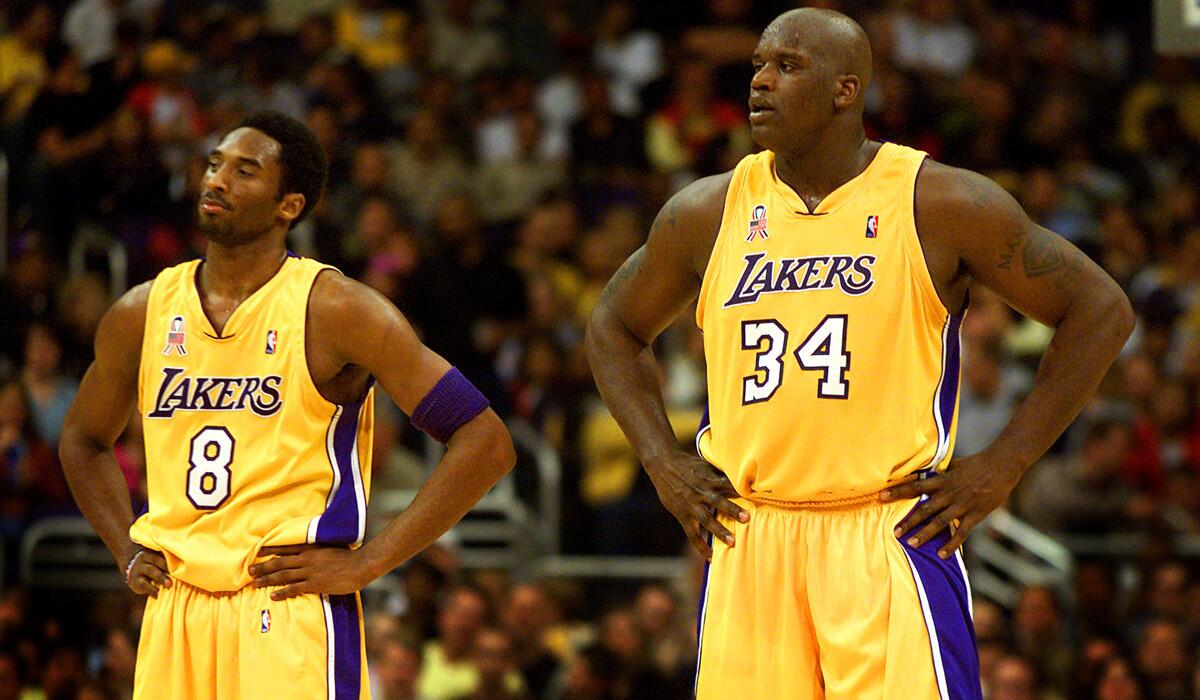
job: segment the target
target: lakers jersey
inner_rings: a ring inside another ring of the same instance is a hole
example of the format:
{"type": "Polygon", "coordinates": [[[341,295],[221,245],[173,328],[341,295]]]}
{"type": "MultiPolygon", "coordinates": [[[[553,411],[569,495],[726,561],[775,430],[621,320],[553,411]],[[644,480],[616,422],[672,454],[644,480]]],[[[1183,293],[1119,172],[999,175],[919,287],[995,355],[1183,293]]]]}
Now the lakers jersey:
{"type": "Polygon", "coordinates": [[[236,308],[218,335],[203,312],[196,282],[201,260],[163,270],[152,283],[143,337],[137,402],[143,423],[148,485],[148,510],[131,527],[131,537],[141,545],[164,552],[173,576],[206,591],[233,591],[251,582],[248,570],[261,546],[309,543],[356,545],[363,541],[370,470],[373,398],[371,390],[354,405],[334,405],[322,397],[311,380],[305,354],[305,325],[308,297],[316,276],[327,267],[311,260],[289,256],[275,275],[236,308]]]}
{"type": "Polygon", "coordinates": [[[703,280],[697,311],[708,367],[709,410],[697,441],[701,455],[728,475],[741,496],[767,502],[823,501],[857,497],[878,491],[889,482],[923,468],[939,468],[952,453],[957,409],[960,315],[951,314],[939,300],[926,266],[914,223],[914,186],[925,153],[885,143],[865,170],[831,193],[811,212],[796,193],[776,176],[773,152],[754,154],[739,162],[728,188],[720,230],[703,280]]]}

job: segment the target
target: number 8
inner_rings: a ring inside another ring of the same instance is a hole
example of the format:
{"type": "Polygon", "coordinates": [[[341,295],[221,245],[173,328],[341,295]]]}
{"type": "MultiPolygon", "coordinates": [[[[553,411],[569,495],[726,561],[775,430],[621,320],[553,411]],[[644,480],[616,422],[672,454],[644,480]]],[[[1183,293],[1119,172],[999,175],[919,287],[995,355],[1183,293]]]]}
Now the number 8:
{"type": "Polygon", "coordinates": [[[190,501],[197,509],[208,510],[215,509],[222,505],[231,493],[231,465],[234,455],[235,440],[226,428],[218,426],[210,426],[203,429],[192,438],[190,450],[186,492],[190,501]]]}

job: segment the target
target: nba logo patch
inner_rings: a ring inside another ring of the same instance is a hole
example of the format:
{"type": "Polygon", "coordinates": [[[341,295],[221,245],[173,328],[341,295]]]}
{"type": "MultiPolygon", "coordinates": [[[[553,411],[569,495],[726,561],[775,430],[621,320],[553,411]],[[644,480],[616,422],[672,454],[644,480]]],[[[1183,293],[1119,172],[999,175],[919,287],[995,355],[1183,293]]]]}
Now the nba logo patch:
{"type": "Polygon", "coordinates": [[[271,616],[268,609],[263,609],[261,612],[261,625],[260,632],[265,634],[270,631],[271,625],[271,616]]]}
{"type": "Polygon", "coordinates": [[[169,356],[172,351],[176,351],[180,356],[187,356],[187,351],[185,345],[186,334],[185,333],[185,323],[182,316],[178,315],[172,318],[166,336],[166,345],[163,350],[164,356],[169,356]]]}
{"type": "Polygon", "coordinates": [[[749,224],[749,234],[746,241],[751,242],[760,236],[765,241],[768,237],[767,228],[766,209],[765,205],[755,205],[753,211],[752,218],[749,224]]]}
{"type": "Polygon", "coordinates": [[[276,330],[268,330],[266,336],[265,354],[270,355],[275,354],[277,339],[277,334],[276,330]]]}
{"type": "Polygon", "coordinates": [[[870,215],[867,217],[865,238],[877,238],[878,222],[878,215],[870,215]]]}

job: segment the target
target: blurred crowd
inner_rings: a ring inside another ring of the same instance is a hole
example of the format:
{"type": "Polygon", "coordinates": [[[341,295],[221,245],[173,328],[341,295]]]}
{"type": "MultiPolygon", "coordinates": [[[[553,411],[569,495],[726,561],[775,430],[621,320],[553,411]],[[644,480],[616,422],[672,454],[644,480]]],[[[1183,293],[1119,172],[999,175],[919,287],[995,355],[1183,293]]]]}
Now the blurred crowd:
{"type": "MultiPolygon", "coordinates": [[[[94,329],[121,289],[204,252],[194,213],[204,158],[219,137],[249,111],[272,108],[306,121],[332,163],[328,190],[311,217],[291,232],[291,249],[333,264],[397,302],[429,345],[462,369],[509,419],[526,423],[558,455],[562,469],[562,547],[570,553],[675,555],[685,542],[595,391],[581,343],[589,311],[612,272],[642,243],[654,214],[669,195],[696,178],[729,169],[753,149],[745,118],[750,56],[762,26],[796,3],[745,0],[639,3],[622,0],[14,0],[0,6],[0,150],[7,165],[6,222],[0,315],[0,520],[5,584],[13,585],[21,535],[39,518],[75,512],[55,456],[59,427],[91,357],[94,329]]],[[[1141,533],[1153,543],[1137,560],[1081,559],[1069,587],[1028,587],[1010,612],[978,596],[976,618],[988,698],[1164,700],[1199,697],[1200,571],[1171,547],[1179,535],[1200,534],[1200,188],[1200,77],[1194,60],[1153,53],[1149,3],[998,0],[821,0],[803,3],[847,11],[867,28],[876,55],[866,114],[869,136],[919,147],[941,161],[987,173],[1012,192],[1034,219],[1079,245],[1124,287],[1138,312],[1138,329],[1086,413],[1024,481],[1010,504],[1015,513],[1046,532],[1086,538],[1141,533]]],[[[471,698],[673,698],[690,694],[699,578],[603,592],[571,580],[515,581],[498,571],[464,573],[450,546],[425,553],[396,576],[395,592],[371,601],[367,630],[376,696],[387,700],[471,698]]],[[[136,638],[136,603],[121,596],[83,602],[71,617],[13,586],[0,599],[0,699],[128,698],[136,638]]],[[[974,289],[965,324],[958,455],[986,447],[1030,387],[1051,330],[1023,319],[987,290],[974,289]]],[[[702,342],[687,313],[657,344],[667,405],[682,442],[689,443],[706,396],[702,342]]],[[[425,474],[421,440],[395,407],[380,401],[374,459],[375,489],[412,489],[425,474]]],[[[144,457],[136,420],[118,442],[117,457],[136,502],[144,501],[144,457]]],[[[536,469],[524,461],[515,474],[522,495],[536,489],[536,469]]]]}

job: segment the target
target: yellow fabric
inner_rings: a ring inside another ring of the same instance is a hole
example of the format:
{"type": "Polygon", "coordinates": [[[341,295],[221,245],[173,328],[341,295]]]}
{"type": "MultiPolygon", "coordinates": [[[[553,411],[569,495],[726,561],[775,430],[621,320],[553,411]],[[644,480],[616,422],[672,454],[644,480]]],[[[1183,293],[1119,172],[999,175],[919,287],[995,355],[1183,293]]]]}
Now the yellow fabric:
{"type": "MultiPolygon", "coordinates": [[[[582,430],[582,454],[584,465],[580,488],[584,501],[593,506],[606,505],[626,497],[630,492],[641,469],[637,455],[611,414],[605,411],[590,414],[585,421],[582,430]]],[[[700,411],[684,409],[669,409],[668,418],[681,444],[689,444],[700,417],[700,411]]]]}
{"type": "Polygon", "coordinates": [[[0,122],[11,123],[22,117],[33,102],[47,77],[47,68],[42,52],[28,49],[14,34],[0,39],[0,105],[3,109],[0,122]]]}
{"type": "Polygon", "coordinates": [[[327,267],[308,259],[288,257],[277,274],[235,309],[218,338],[203,311],[195,284],[199,260],[165,270],[155,279],[149,299],[140,368],[139,409],[143,418],[150,509],[131,526],[131,536],[139,544],[164,552],[173,577],[208,591],[235,591],[251,582],[248,570],[261,546],[319,542],[355,546],[361,543],[370,479],[373,397],[370,391],[361,403],[340,408],[321,397],[310,378],[304,348],[307,301],[314,279],[327,267]],[[326,509],[353,516],[345,538],[328,538],[332,517],[324,517],[326,509]],[[175,318],[182,319],[182,354],[169,338],[175,318]],[[340,498],[332,498],[336,479],[340,498]],[[273,352],[268,352],[269,336],[274,339],[273,352]]]}
{"type": "Polygon", "coordinates": [[[369,70],[380,70],[402,65],[407,62],[407,48],[405,40],[410,22],[407,14],[399,10],[388,10],[378,14],[379,24],[377,34],[368,34],[362,11],[352,7],[342,7],[334,13],[335,34],[338,45],[345,50],[356,55],[369,70]]]}
{"type": "MultiPolygon", "coordinates": [[[[472,659],[468,658],[460,662],[452,663],[447,660],[443,650],[437,642],[428,642],[424,648],[421,672],[417,684],[418,696],[430,700],[448,700],[468,696],[475,692],[479,682],[478,672],[472,659]]],[[[513,694],[521,694],[524,689],[524,683],[519,672],[513,670],[505,675],[504,682],[506,689],[513,694]]]]}
{"type": "MultiPolygon", "coordinates": [[[[330,692],[330,660],[337,650],[330,649],[328,640],[343,641],[327,627],[327,600],[324,596],[305,595],[282,601],[269,600],[270,589],[247,587],[235,593],[211,594],[178,581],[170,588],[161,590],[156,598],[148,598],[139,642],[135,678],[134,700],[264,700],[268,698],[346,698],[346,692],[330,692]],[[263,610],[269,614],[269,625],[265,625],[263,610]]],[[[359,677],[357,698],[370,699],[360,601],[355,594],[354,604],[357,611],[357,650],[359,677]]]]}
{"type": "Polygon", "coordinates": [[[828,195],[813,212],[775,174],[773,153],[764,152],[744,158],[735,169],[727,194],[721,228],[703,280],[696,320],[704,334],[711,425],[697,440],[702,455],[729,476],[740,495],[762,502],[824,501],[874,493],[888,483],[924,467],[942,467],[952,453],[957,400],[957,360],[942,360],[954,354],[953,320],[936,295],[917,237],[913,212],[914,183],[925,153],[886,143],[863,172],[828,195]],[[810,339],[824,338],[822,346],[810,348],[810,355],[835,356],[849,365],[841,372],[802,368],[796,352],[810,339]],[[748,241],[756,208],[765,206],[765,234],[748,241]],[[947,415],[935,416],[938,388],[946,395],[947,415]],[[776,328],[783,342],[752,334],[768,327],[776,328]],[[869,217],[877,217],[877,235],[867,237],[869,217]],[[834,352],[833,342],[841,340],[846,357],[834,352]],[[768,398],[752,393],[776,387],[768,398]],[[844,330],[840,338],[817,333],[844,330]]]}
{"type": "Polygon", "coordinates": [[[697,699],[768,698],[775,700],[859,700],[865,698],[939,698],[929,637],[916,586],[903,548],[891,532],[913,505],[913,501],[820,510],[789,510],[737,500],[751,515],[747,524],[721,518],[736,537],[735,548],[715,540],[702,609],[697,699]]]}

